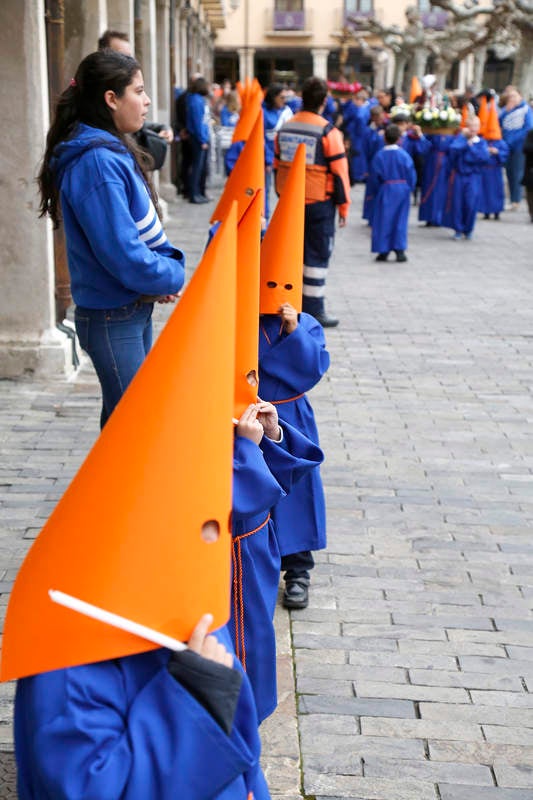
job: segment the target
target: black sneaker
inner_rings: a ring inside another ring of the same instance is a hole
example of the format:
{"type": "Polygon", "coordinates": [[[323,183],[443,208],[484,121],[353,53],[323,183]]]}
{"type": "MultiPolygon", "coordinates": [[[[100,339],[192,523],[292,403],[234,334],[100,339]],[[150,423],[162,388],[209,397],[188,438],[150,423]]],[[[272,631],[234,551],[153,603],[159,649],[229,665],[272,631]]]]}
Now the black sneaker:
{"type": "Polygon", "coordinates": [[[325,312],[313,315],[318,322],[325,328],[330,327],[335,327],[339,324],[339,320],[335,318],[328,316],[325,312]]]}
{"type": "Polygon", "coordinates": [[[288,581],[283,594],[283,606],[288,609],[303,609],[307,607],[309,602],[308,591],[308,585],[297,581],[288,581]]]}

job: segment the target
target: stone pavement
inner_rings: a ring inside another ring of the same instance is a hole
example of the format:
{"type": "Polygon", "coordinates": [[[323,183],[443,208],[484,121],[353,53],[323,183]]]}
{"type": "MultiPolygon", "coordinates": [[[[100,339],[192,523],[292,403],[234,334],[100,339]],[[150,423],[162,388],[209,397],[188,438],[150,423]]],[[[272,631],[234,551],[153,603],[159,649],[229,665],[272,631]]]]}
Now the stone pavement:
{"type": "MultiPolygon", "coordinates": [[[[338,329],[326,332],[333,367],[312,396],[327,457],[323,471],[329,514],[329,548],[318,556],[308,610],[278,613],[280,708],[264,727],[265,765],[273,796],[285,799],[346,800],[531,800],[533,795],[533,541],[530,528],[533,515],[533,369],[533,286],[531,282],[533,233],[525,211],[503,214],[501,222],[479,220],[473,242],[453,242],[449,231],[420,228],[412,217],[408,264],[375,264],[370,256],[368,231],[359,220],[362,192],[356,186],[350,226],[339,232],[328,285],[328,310],[342,319],[338,329]]],[[[4,609],[18,565],[98,433],[99,391],[90,367],[86,364],[75,381],[43,384],[0,382],[0,603],[4,609]]],[[[209,208],[177,202],[171,206],[170,238],[184,248],[193,267],[202,251],[209,208]]],[[[3,685],[0,696],[0,800],[15,797],[11,748],[12,685],[3,685]]],[[[169,310],[158,307],[161,323],[169,310]]]]}

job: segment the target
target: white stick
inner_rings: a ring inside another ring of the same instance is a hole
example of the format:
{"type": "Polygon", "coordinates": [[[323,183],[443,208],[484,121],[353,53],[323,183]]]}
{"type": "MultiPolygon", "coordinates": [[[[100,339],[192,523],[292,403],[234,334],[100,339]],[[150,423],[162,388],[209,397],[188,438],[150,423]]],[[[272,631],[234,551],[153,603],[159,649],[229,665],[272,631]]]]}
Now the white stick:
{"type": "Polygon", "coordinates": [[[166,648],[176,651],[187,649],[185,644],[160,632],[113,613],[105,610],[57,590],[49,590],[49,596],[54,602],[102,622],[138,636],[166,648]]]}

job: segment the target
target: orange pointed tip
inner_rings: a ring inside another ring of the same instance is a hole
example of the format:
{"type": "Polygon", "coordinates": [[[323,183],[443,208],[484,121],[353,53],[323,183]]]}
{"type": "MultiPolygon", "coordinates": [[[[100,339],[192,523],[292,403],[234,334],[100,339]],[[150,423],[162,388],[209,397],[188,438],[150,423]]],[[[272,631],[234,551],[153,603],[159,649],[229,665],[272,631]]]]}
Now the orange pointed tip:
{"type": "Polygon", "coordinates": [[[422,88],[419,80],[417,76],[413,76],[411,82],[409,101],[409,103],[414,103],[417,97],[419,97],[422,93],[422,88]]]}
{"type": "Polygon", "coordinates": [[[488,140],[497,141],[503,139],[494,97],[492,98],[488,107],[488,111],[487,120],[485,128],[485,138],[488,140]]]}
{"type": "Polygon", "coordinates": [[[252,131],[258,117],[261,113],[261,100],[257,95],[250,98],[247,96],[243,98],[241,112],[240,116],[233,133],[232,142],[247,141],[252,131]]]}
{"type": "Polygon", "coordinates": [[[478,117],[480,121],[480,129],[479,131],[480,135],[485,136],[486,134],[486,128],[488,120],[489,114],[487,99],[485,95],[483,95],[480,101],[478,113],[478,117]]]}
{"type": "Polygon", "coordinates": [[[288,302],[300,313],[302,306],[304,221],[305,217],[305,179],[306,147],[301,143],[297,149],[291,165],[288,169],[286,179],[277,205],[261,245],[260,308],[260,313],[269,314],[276,314],[283,303],[288,302]]]}
{"type": "Polygon", "coordinates": [[[233,202],[237,201],[237,220],[240,221],[259,189],[264,190],[264,148],[263,117],[260,113],[256,119],[253,129],[240,154],[233,170],[228,178],[224,190],[212,215],[211,222],[224,220],[233,202]]]}
{"type": "Polygon", "coordinates": [[[235,400],[234,415],[238,420],[250,404],[257,402],[258,388],[258,336],[261,221],[264,202],[263,192],[258,190],[239,223],[237,234],[237,332],[235,367],[235,400]]]}
{"type": "Polygon", "coordinates": [[[15,581],[5,619],[0,678],[5,680],[146,651],[158,646],[135,634],[111,626],[53,602],[48,595],[51,588],[184,642],[204,612],[212,612],[214,628],[226,623],[229,613],[230,560],[231,534],[229,528],[232,476],[236,284],[236,210],[234,206],[202,259],[173,314],[79,470],[28,553],[15,581]],[[209,542],[204,532],[218,532],[218,540],[209,542]]]}

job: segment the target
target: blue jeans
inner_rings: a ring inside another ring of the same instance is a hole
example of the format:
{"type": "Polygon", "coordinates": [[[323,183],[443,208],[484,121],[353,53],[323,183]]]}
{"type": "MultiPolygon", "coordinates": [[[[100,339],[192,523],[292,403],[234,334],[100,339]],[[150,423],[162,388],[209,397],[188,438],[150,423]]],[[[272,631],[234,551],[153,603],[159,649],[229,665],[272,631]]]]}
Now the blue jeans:
{"type": "Polygon", "coordinates": [[[193,198],[204,195],[205,189],[206,165],[208,150],[202,148],[202,143],[191,135],[190,140],[192,156],[190,176],[190,197],[193,198]]]}
{"type": "Polygon", "coordinates": [[[108,309],[89,309],[78,306],[75,310],[75,325],[81,348],[89,355],[95,369],[102,389],[102,408],[100,422],[102,428],[144,360],[151,347],[152,339],[152,320],[153,304],[136,301],[118,308],[108,309]]]}
{"type": "Polygon", "coordinates": [[[524,169],[525,156],[521,148],[510,150],[508,158],[505,167],[508,181],[510,198],[512,203],[519,203],[522,197],[522,188],[521,183],[523,175],[524,169]]]}

